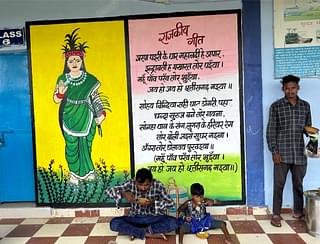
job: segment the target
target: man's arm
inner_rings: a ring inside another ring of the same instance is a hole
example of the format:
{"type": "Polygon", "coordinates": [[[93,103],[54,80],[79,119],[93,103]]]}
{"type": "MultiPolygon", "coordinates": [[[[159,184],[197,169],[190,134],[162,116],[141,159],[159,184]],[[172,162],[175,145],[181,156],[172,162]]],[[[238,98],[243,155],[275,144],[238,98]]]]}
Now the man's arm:
{"type": "Polygon", "coordinates": [[[274,104],[272,104],[270,108],[269,115],[269,119],[267,127],[267,141],[268,147],[272,154],[272,158],[274,163],[276,164],[280,164],[282,160],[278,148],[277,140],[278,128],[278,123],[276,105],[274,104]]]}
{"type": "Polygon", "coordinates": [[[156,186],[159,192],[159,198],[154,200],[155,208],[155,214],[157,214],[161,212],[161,210],[165,210],[166,209],[171,208],[174,206],[174,202],[171,198],[167,193],[166,189],[161,182],[156,182],[156,186]]]}
{"type": "Polygon", "coordinates": [[[188,209],[188,206],[191,200],[192,199],[190,199],[186,201],[178,208],[177,213],[177,217],[182,217],[183,220],[187,222],[190,222],[192,218],[192,216],[188,215],[188,212],[184,210],[188,209]],[[182,215],[180,214],[183,213],[182,215]]]}
{"type": "Polygon", "coordinates": [[[210,206],[217,205],[221,205],[222,203],[222,201],[215,199],[204,198],[204,201],[205,205],[210,206]]]}
{"type": "Polygon", "coordinates": [[[267,128],[266,136],[268,147],[272,154],[276,154],[279,153],[278,148],[277,141],[278,127],[277,114],[275,104],[271,105],[269,112],[269,118],[267,128]]]}
{"type": "Polygon", "coordinates": [[[131,191],[133,182],[134,181],[130,180],[121,185],[110,188],[105,190],[106,195],[110,196],[109,197],[114,199],[116,203],[116,205],[119,209],[119,204],[122,197],[124,197],[128,200],[130,200],[131,199],[127,199],[126,195],[126,191],[127,192],[131,191]]]}
{"type": "Polygon", "coordinates": [[[182,212],[186,209],[188,208],[188,203],[190,200],[191,199],[187,200],[177,209],[177,215],[179,216],[181,212],[182,212]]]}
{"type": "Polygon", "coordinates": [[[305,126],[311,126],[312,124],[312,120],[310,106],[308,103],[308,112],[306,118],[306,122],[305,126]]]}

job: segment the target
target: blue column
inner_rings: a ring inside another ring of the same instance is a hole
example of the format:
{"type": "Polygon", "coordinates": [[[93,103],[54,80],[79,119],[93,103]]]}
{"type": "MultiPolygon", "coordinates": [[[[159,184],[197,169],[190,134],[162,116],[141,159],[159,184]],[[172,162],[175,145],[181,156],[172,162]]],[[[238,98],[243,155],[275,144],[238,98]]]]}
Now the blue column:
{"type": "Polygon", "coordinates": [[[262,101],[262,85],[261,62],[261,35],[260,0],[242,0],[242,9],[243,13],[242,17],[243,21],[243,60],[244,78],[243,76],[244,92],[245,121],[246,163],[246,170],[247,180],[246,184],[247,198],[247,205],[252,206],[261,206],[265,204],[264,189],[264,171],[263,148],[263,124],[262,101]]]}

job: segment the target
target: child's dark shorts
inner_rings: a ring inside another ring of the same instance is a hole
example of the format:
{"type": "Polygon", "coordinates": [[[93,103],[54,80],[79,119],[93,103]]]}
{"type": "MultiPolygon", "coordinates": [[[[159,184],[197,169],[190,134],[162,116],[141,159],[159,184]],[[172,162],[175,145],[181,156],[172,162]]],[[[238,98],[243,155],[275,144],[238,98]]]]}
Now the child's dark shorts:
{"type": "MultiPolygon", "coordinates": [[[[211,225],[209,229],[216,229],[221,228],[227,224],[225,222],[220,220],[212,219],[211,221],[211,225]]],[[[184,223],[179,227],[183,229],[184,233],[191,233],[191,224],[186,222],[184,223]]]]}

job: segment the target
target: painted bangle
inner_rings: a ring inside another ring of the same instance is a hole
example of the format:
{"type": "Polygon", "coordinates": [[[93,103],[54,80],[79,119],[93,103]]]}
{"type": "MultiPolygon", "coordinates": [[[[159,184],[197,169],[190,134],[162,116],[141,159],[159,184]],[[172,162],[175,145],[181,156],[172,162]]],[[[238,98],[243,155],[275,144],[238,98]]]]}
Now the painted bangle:
{"type": "Polygon", "coordinates": [[[60,99],[63,99],[64,98],[64,94],[58,93],[56,93],[56,97],[60,99]]]}

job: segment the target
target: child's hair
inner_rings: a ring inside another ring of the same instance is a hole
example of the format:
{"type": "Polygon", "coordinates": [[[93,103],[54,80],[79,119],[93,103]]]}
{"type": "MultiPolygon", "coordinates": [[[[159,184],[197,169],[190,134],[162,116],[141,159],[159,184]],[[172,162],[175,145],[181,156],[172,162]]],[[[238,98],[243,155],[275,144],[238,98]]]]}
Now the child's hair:
{"type": "Polygon", "coordinates": [[[193,183],[195,184],[192,184],[190,188],[191,194],[192,195],[198,195],[196,196],[204,195],[204,189],[202,185],[198,183],[193,183]]]}
{"type": "Polygon", "coordinates": [[[143,183],[147,180],[151,181],[153,180],[153,176],[150,170],[149,170],[145,168],[143,168],[139,169],[136,173],[136,177],[135,177],[137,182],[142,183],[143,183]]]}

